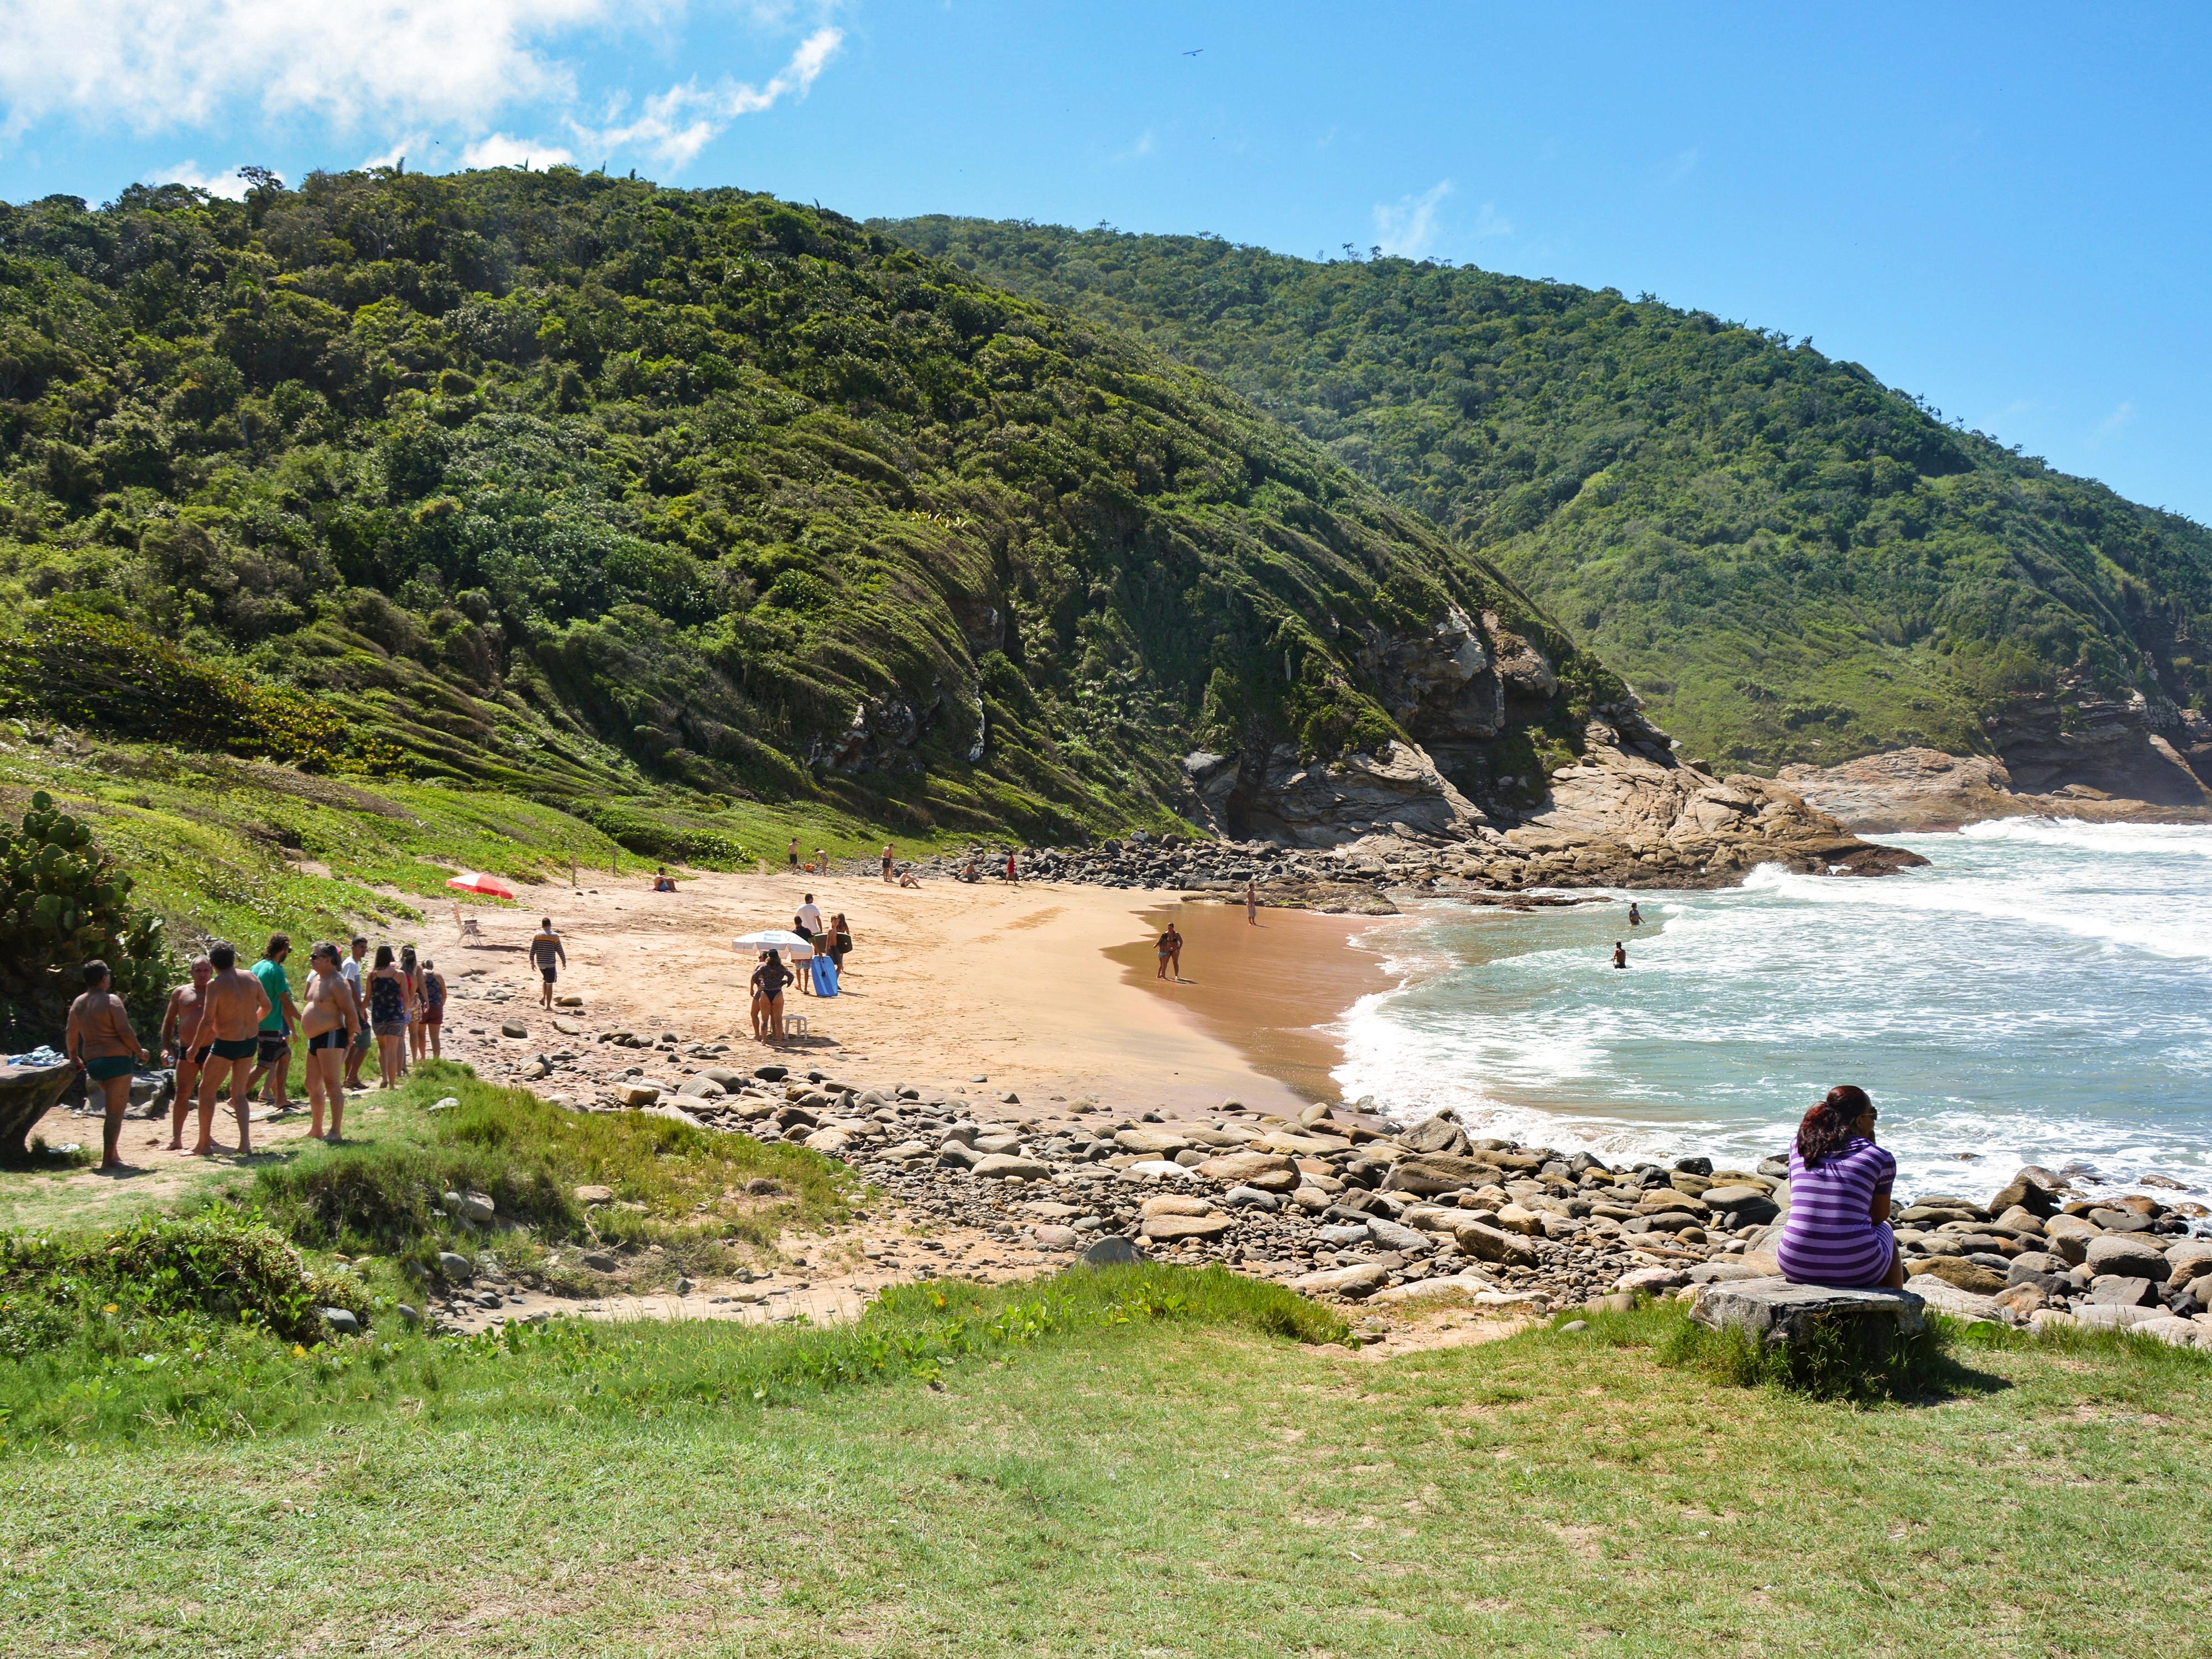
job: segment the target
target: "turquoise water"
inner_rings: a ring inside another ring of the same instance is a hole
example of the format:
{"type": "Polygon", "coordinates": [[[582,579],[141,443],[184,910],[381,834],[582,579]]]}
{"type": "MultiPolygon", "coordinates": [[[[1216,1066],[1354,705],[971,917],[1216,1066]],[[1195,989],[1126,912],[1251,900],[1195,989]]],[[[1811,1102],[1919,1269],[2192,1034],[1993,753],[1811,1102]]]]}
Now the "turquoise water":
{"type": "Polygon", "coordinates": [[[1638,896],[1645,925],[1626,925],[1627,900],[1525,916],[1440,905],[1369,940],[1389,952],[1403,983],[1362,1000],[1342,1021],[1346,1058],[1335,1076],[1349,1098],[1370,1094],[1395,1116],[1450,1106],[1484,1132],[1656,1158],[1699,1152],[1739,1166],[1784,1149],[1800,1113],[1833,1083],[1860,1083],[1881,1109],[1879,1138],[1899,1156],[1902,1190],[1987,1195],[2026,1161],[2117,1183],[2171,1179],[2201,1198],[2212,1194],[2212,828],[1993,821],[1953,835],[1884,837],[1928,856],[1930,867],[1879,879],[1807,877],[1765,867],[1737,890],[1638,896]],[[1627,944],[1629,969],[1610,967],[1614,940],[1627,944]]]}

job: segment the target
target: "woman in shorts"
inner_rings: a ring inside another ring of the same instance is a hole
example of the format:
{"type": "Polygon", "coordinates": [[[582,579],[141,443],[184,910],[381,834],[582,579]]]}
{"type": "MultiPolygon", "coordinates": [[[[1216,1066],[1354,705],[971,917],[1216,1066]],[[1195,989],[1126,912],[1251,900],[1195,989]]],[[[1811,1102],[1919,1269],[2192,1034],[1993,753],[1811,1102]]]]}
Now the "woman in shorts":
{"type": "Polygon", "coordinates": [[[368,981],[371,1029],[377,1044],[380,1085],[386,1089],[395,1088],[405,1072],[407,1031],[407,986],[404,975],[395,964],[394,953],[389,944],[378,945],[368,981]]]}
{"type": "Polygon", "coordinates": [[[323,942],[313,946],[310,955],[310,971],[301,1006],[302,1034],[307,1039],[306,1080],[311,1109],[310,1137],[337,1142],[341,1137],[344,1096],[344,1069],[358,1018],[350,987],[340,970],[341,956],[336,945],[323,942]]]}
{"type": "Polygon", "coordinates": [[[399,969],[406,987],[407,1048],[410,1062],[423,1060],[427,1052],[427,1032],[423,1022],[425,1003],[420,968],[415,946],[403,946],[399,957],[399,969]]]}
{"type": "Polygon", "coordinates": [[[430,1059],[441,1059],[441,1031],[447,997],[447,987],[441,973],[435,969],[434,963],[426,958],[422,962],[420,976],[423,1000],[422,1028],[426,1034],[430,1059]]]}

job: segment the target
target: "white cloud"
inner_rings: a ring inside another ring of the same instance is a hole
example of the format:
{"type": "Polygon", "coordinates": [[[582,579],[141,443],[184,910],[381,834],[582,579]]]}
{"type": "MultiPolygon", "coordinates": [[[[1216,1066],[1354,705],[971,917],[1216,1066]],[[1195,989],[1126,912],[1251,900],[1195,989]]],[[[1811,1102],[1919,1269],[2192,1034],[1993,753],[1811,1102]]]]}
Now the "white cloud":
{"type": "Polygon", "coordinates": [[[210,195],[233,200],[243,200],[249,183],[235,171],[214,174],[203,173],[195,161],[186,159],[154,174],[152,183],[179,183],[206,191],[210,195]]]}
{"type": "Polygon", "coordinates": [[[647,100],[635,119],[621,121],[619,109],[609,112],[610,125],[598,128],[572,120],[571,128],[589,150],[610,152],[637,149],[651,153],[672,167],[679,167],[691,160],[732,121],[744,115],[765,112],[789,95],[803,98],[843,42],[843,31],[826,26],[807,36],[779,73],[760,86],[726,80],[713,88],[701,88],[695,79],[647,100]]]}
{"type": "Polygon", "coordinates": [[[544,142],[522,139],[502,133],[493,133],[463,148],[461,163],[466,168],[487,168],[526,165],[540,168],[573,161],[574,157],[569,150],[544,142]]]}
{"type": "Polygon", "coordinates": [[[2136,413],[2131,401],[2124,400],[2115,407],[2098,426],[2094,434],[2087,441],[2089,447],[2094,448],[2118,436],[2132,421],[2136,413]]]}
{"type": "Polygon", "coordinates": [[[1386,256],[1418,258],[1428,252],[1435,239],[1437,210],[1453,188],[1451,180],[1442,180],[1418,197],[1408,195],[1395,204],[1376,204],[1372,212],[1377,243],[1386,256]]]}
{"type": "MultiPolygon", "coordinates": [[[[805,93],[842,42],[842,30],[817,27],[775,76],[759,87],[727,80],[703,88],[695,78],[646,100],[633,120],[617,105],[596,128],[579,119],[576,64],[580,35],[618,36],[665,30],[692,3],[740,13],[755,27],[783,28],[801,15],[823,15],[835,0],[0,0],[0,136],[14,137],[51,118],[129,126],[144,133],[210,125],[242,104],[274,117],[310,115],[388,144],[386,160],[416,151],[393,137],[441,130],[490,155],[507,155],[514,143],[499,128],[510,112],[537,106],[600,153],[629,146],[676,166],[690,160],[732,120],[805,93]]],[[[556,146],[526,144],[532,160],[566,154],[556,146]]]]}

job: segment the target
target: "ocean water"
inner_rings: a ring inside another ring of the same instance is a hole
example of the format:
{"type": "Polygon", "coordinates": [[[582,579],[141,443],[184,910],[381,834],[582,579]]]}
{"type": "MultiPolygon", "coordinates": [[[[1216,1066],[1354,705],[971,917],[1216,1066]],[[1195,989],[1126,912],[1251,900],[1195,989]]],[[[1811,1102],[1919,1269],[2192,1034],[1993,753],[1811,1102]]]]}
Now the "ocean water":
{"type": "Polygon", "coordinates": [[[1522,915],[1440,904],[1366,939],[1389,956],[1398,988],[1363,998],[1340,1022],[1345,1059],[1334,1075],[1348,1099],[1366,1096],[1401,1120],[1449,1105],[1480,1133],[1662,1160],[1698,1152],[1738,1168],[1784,1150],[1802,1109],[1838,1082],[1865,1086],[1881,1111],[1877,1135],[1900,1159],[1900,1192],[1988,1196],[2024,1162],[2068,1170],[2085,1184],[2173,1181],[2200,1200],[2212,1195],[2212,828],[2011,819],[1972,825],[1958,834],[1883,837],[1928,856],[1930,867],[1879,879],[1806,877],[1765,866],[1732,891],[1620,895],[1617,902],[1522,915]],[[1627,970],[1609,965],[1615,939],[1628,946],[1627,970]],[[1626,925],[1629,897],[1642,903],[1644,926],[1626,925]]]}

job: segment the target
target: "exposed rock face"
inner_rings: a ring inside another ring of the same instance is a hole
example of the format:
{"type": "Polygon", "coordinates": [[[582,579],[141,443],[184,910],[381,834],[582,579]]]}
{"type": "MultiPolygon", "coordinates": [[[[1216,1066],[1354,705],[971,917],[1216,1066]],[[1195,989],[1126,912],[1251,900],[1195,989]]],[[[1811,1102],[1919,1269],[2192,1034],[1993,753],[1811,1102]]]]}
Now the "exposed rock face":
{"type": "Polygon", "coordinates": [[[1441,775],[1427,754],[1417,745],[1393,741],[1378,755],[1353,754],[1325,763],[1301,764],[1293,747],[1277,745],[1267,757],[1266,770],[1245,807],[1246,825],[1265,838],[1297,847],[1337,847],[1378,832],[1389,833],[1401,829],[1416,836],[1452,842],[1471,839],[1487,822],[1485,814],[1441,775]]]}
{"type": "Polygon", "coordinates": [[[2004,763],[1993,757],[1960,757],[1926,748],[1912,748],[1863,757],[1830,769],[1793,764],[1782,769],[1779,780],[1800,793],[1809,805],[1829,813],[1855,830],[1875,832],[1905,832],[1952,829],[1966,823],[2016,813],[2022,809],[2004,763]]]}
{"type": "Polygon", "coordinates": [[[1865,843],[1785,786],[1745,774],[1719,778],[1676,759],[1654,742],[1656,734],[1636,715],[1621,714],[1613,723],[1594,722],[1587,728],[1587,750],[1578,764],[1553,771],[1548,802],[1504,835],[1481,872],[1492,884],[1698,886],[1726,884],[1760,863],[1778,863],[1797,871],[1881,873],[1926,862],[1916,854],[1865,843]]]}
{"type": "MultiPolygon", "coordinates": [[[[1494,665],[1492,646],[1466,613],[1455,606],[1427,634],[1376,635],[1356,653],[1360,666],[1373,680],[1380,701],[1402,727],[1422,740],[1482,741],[1496,736],[1505,725],[1504,690],[1494,665]]],[[[1486,616],[1486,623],[1494,625],[1497,618],[1486,616]]]]}
{"type": "MultiPolygon", "coordinates": [[[[1874,834],[1942,830],[1992,817],[2060,815],[2096,820],[2203,821],[2212,807],[2191,767],[2199,764],[2212,769],[2212,724],[2190,711],[2176,728],[2188,748],[2186,754],[2158,733],[2138,731],[2136,760],[2124,764],[2126,744],[2106,750],[2098,768],[2071,768],[2156,793],[2116,795],[2089,783],[2072,781],[2043,794],[2023,792],[2007,761],[1991,757],[1960,757],[1923,748],[1868,755],[1832,768],[1784,767],[1780,780],[1802,793],[1809,805],[1832,814],[1853,830],[1874,834]],[[2194,734],[2202,726],[2207,738],[2200,750],[2194,734]]],[[[2048,750],[2037,774],[2051,775],[2048,750]]]]}
{"type": "Polygon", "coordinates": [[[2081,787],[2160,806],[2212,805],[2212,793],[2175,746],[2174,738],[2193,742],[2191,732],[2172,704],[2161,698],[2154,702],[2138,690],[2110,699],[2039,696],[2015,697],[1997,715],[1990,736],[2019,791],[2032,794],[2081,787]]]}

